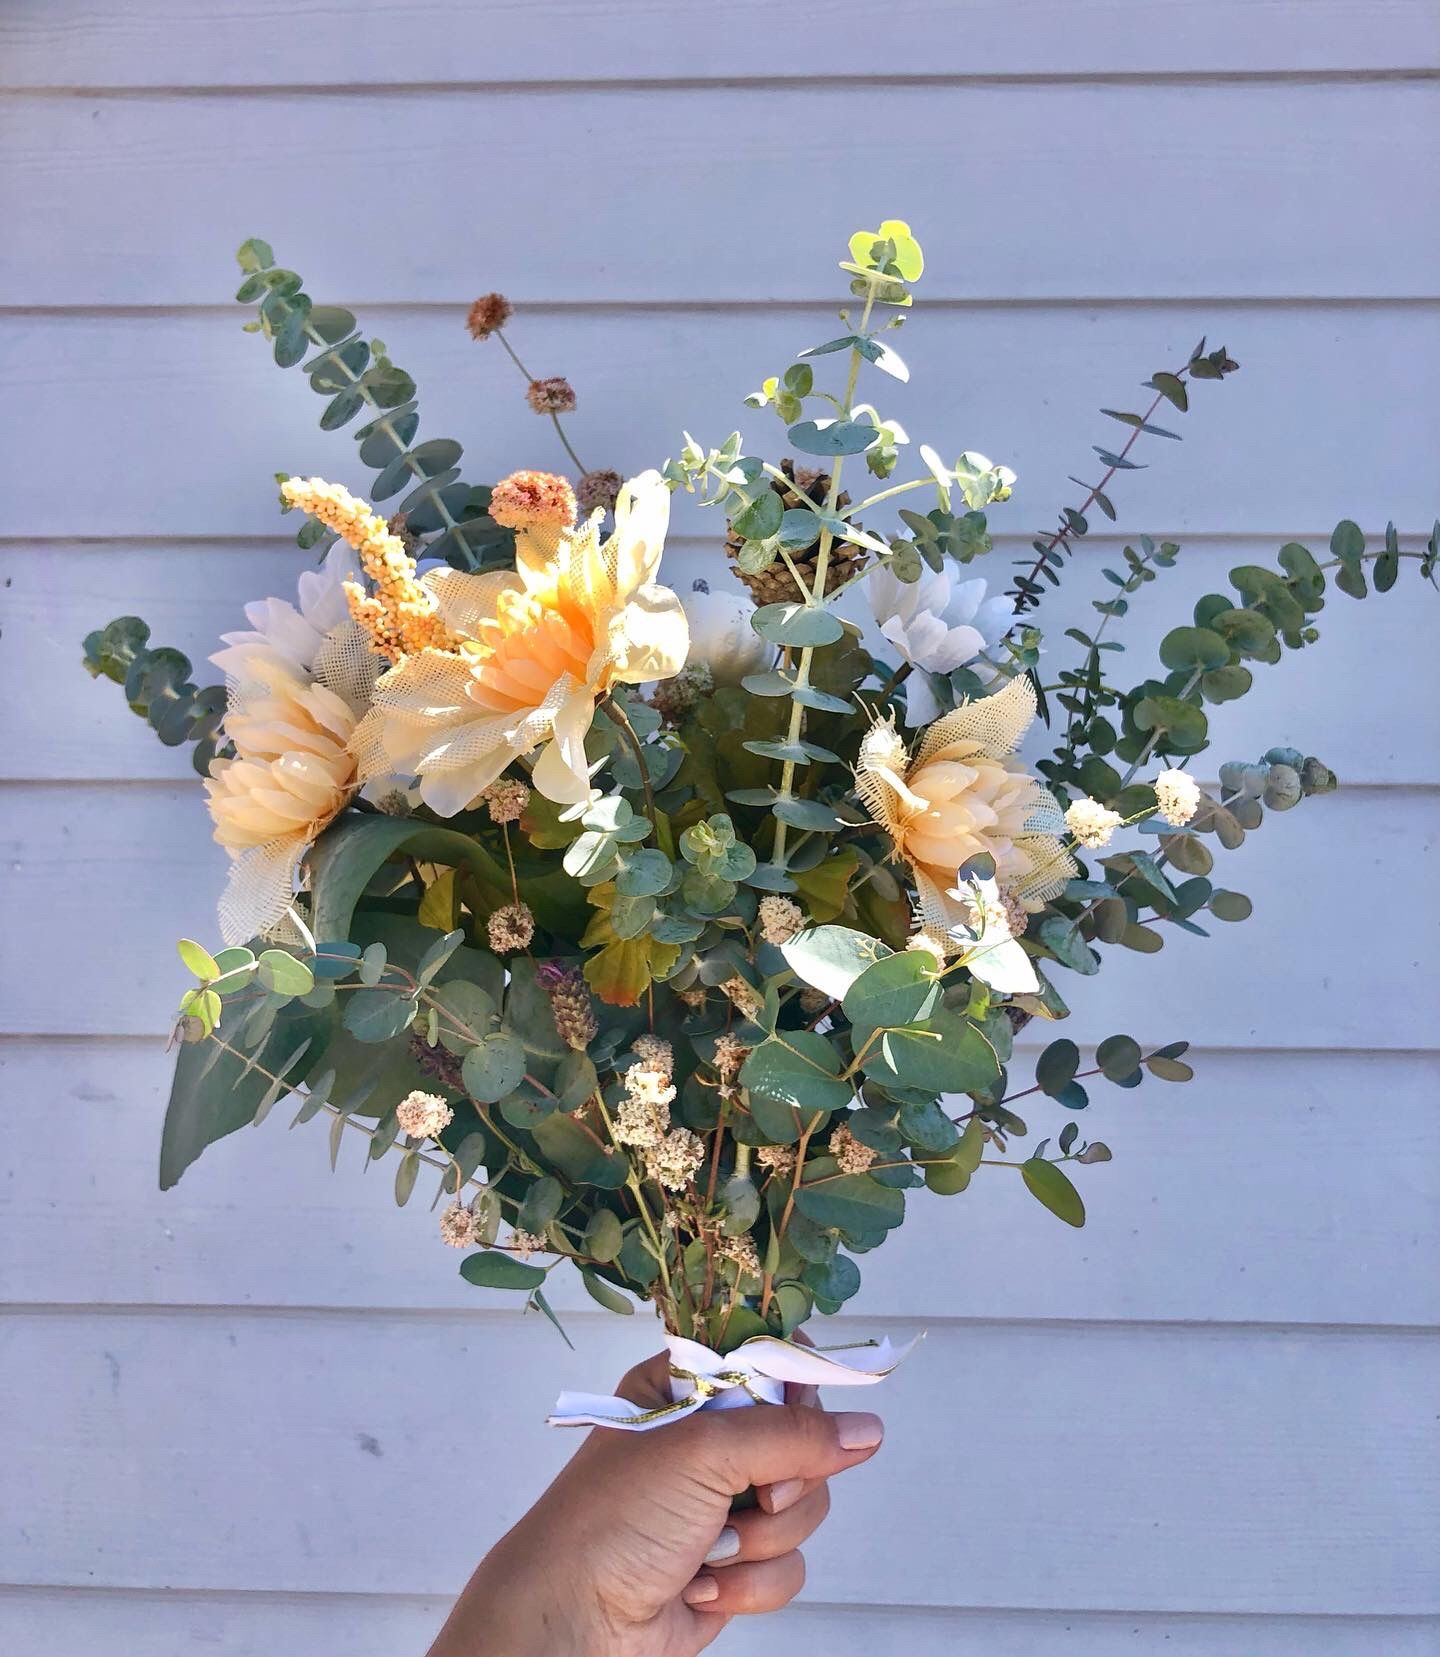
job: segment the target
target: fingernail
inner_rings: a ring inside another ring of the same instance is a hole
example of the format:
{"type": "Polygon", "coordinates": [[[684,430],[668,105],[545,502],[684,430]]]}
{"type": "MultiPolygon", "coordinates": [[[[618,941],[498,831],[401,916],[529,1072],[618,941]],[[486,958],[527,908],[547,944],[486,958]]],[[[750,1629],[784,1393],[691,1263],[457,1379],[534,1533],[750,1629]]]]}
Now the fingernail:
{"type": "Polygon", "coordinates": [[[882,1421],[877,1415],[861,1412],[841,1412],[834,1416],[837,1441],[842,1449],[851,1451],[872,1448],[882,1441],[884,1430],[882,1421]]]}
{"type": "Polygon", "coordinates": [[[715,1563],[732,1558],[740,1551],[741,1543],[738,1532],[732,1527],[726,1526],[719,1534],[704,1559],[704,1563],[715,1563]]]}
{"type": "Polygon", "coordinates": [[[800,1478],[791,1478],[774,1483],[770,1487],[770,1508],[773,1513],[777,1513],[787,1508],[799,1499],[804,1489],[804,1480],[800,1478]]]}
{"type": "Polygon", "coordinates": [[[710,1602],[719,1597],[719,1584],[713,1576],[701,1575],[693,1579],[682,1592],[682,1599],[688,1604],[693,1606],[710,1602]]]}

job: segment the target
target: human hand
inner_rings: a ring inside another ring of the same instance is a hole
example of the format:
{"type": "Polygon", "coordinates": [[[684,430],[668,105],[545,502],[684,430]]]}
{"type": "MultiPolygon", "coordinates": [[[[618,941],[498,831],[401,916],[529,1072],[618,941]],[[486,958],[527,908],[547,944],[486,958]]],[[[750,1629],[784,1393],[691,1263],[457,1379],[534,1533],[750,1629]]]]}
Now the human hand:
{"type": "MultiPolygon", "coordinates": [[[[642,1436],[596,1428],[542,1498],[482,1561],[432,1648],[435,1657],[692,1657],[711,1643],[734,1615],[776,1610],[790,1601],[804,1583],[804,1561],[798,1549],[829,1512],[827,1478],[871,1458],[884,1432],[879,1417],[863,1412],[828,1413],[819,1408],[813,1388],[786,1388],[786,1404],[702,1411],[642,1436]],[[754,1485],[759,1506],[731,1513],[732,1499],[754,1485]]],[[[668,1357],[663,1353],[628,1373],[618,1392],[644,1406],[668,1403],[668,1357]]]]}

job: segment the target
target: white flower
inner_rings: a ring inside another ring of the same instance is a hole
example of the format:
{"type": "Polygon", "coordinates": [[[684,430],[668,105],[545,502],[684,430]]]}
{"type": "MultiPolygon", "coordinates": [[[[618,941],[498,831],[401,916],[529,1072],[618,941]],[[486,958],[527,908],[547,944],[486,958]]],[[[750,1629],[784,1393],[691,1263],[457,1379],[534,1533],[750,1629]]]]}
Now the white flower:
{"type": "Polygon", "coordinates": [[[258,658],[276,659],[293,674],[310,674],[324,638],[350,619],[343,583],[356,578],[358,569],[353,551],[341,541],[331,548],[319,569],[302,572],[297,581],[297,604],[271,597],[245,605],[245,615],[251,630],[221,634],[225,648],[209,658],[235,681],[243,683],[252,678],[251,664],[258,658]]]}
{"type": "Polygon", "coordinates": [[[435,1138],[453,1120],[453,1110],[442,1096],[414,1090],[396,1106],[396,1118],[401,1130],[414,1139],[435,1138]]]}
{"type": "Polygon", "coordinates": [[[715,685],[738,685],[746,675],[762,673],[774,665],[776,648],[755,632],[750,622],[756,610],[748,596],[726,591],[712,591],[703,583],[698,583],[681,600],[690,631],[689,664],[709,667],[715,685]]]}
{"type": "Polygon", "coordinates": [[[973,976],[1000,993],[1039,993],[1039,982],[1029,957],[1013,935],[1006,904],[995,879],[977,879],[953,889],[948,895],[970,912],[970,923],[953,926],[949,936],[958,945],[961,959],[973,976]]]}
{"type": "Polygon", "coordinates": [[[1078,843],[1088,848],[1099,849],[1108,844],[1115,830],[1123,821],[1119,814],[1088,797],[1082,796],[1072,803],[1065,813],[1066,825],[1078,843]]]}
{"type": "Polygon", "coordinates": [[[1182,770],[1172,768],[1161,772],[1153,782],[1159,813],[1167,822],[1177,827],[1184,826],[1193,818],[1200,802],[1200,790],[1192,777],[1182,770]]]}
{"type": "MultiPolygon", "coordinates": [[[[905,661],[926,673],[948,674],[975,661],[999,643],[1014,622],[1013,602],[1003,596],[987,598],[984,578],[953,579],[948,570],[934,571],[927,568],[918,581],[904,584],[886,568],[876,569],[867,579],[871,609],[883,635],[905,661]]],[[[926,678],[913,678],[908,686],[906,724],[913,726],[929,723],[938,717],[942,710],[926,678]]],[[[993,675],[993,664],[984,663],[981,676],[987,679],[993,675]]]]}

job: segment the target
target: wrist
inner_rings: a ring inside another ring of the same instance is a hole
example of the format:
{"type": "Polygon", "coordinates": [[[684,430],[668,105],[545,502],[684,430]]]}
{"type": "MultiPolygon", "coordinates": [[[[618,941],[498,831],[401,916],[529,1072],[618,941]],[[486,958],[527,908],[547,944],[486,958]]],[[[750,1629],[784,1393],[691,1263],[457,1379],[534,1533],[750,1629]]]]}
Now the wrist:
{"type": "Polygon", "coordinates": [[[574,1582],[510,1547],[508,1537],[497,1544],[476,1569],[436,1641],[428,1657],[555,1657],[588,1657],[598,1649],[574,1592],[574,1582]]]}

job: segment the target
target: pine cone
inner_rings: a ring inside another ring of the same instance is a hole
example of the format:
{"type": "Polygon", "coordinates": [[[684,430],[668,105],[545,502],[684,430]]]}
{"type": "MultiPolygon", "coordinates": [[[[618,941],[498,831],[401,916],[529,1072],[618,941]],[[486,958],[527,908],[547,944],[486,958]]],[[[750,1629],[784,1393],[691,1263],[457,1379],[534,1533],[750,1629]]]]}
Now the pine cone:
{"type": "MultiPolygon", "coordinates": [[[[751,574],[739,568],[736,561],[745,541],[731,529],[726,539],[726,552],[736,576],[745,585],[757,607],[778,602],[797,602],[804,598],[784,560],[778,558],[765,570],[751,574]]],[[[774,480],[770,486],[780,495],[786,510],[799,508],[806,497],[815,506],[823,505],[830,486],[830,474],[819,469],[797,468],[793,459],[782,460],[781,468],[793,486],[787,489],[774,480]]],[[[836,541],[832,544],[826,569],[825,594],[829,594],[850,579],[867,560],[868,555],[862,547],[836,541]]],[[[813,586],[818,560],[818,542],[802,553],[792,554],[793,563],[810,590],[813,586]]],[[[842,491],[835,502],[837,510],[845,508],[852,497],[842,491]]]]}

